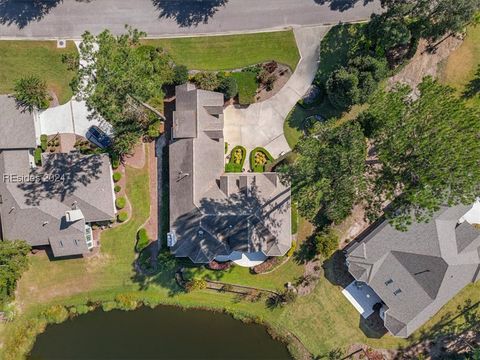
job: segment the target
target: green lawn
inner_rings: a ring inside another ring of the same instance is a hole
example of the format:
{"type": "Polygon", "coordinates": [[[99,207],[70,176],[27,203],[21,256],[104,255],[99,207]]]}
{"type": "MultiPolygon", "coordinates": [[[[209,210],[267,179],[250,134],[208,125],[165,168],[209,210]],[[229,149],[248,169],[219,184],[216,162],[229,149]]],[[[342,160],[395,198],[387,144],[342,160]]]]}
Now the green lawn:
{"type": "Polygon", "coordinates": [[[296,67],[300,57],[297,49],[293,31],[286,31],[270,32],[253,34],[218,36],[198,37],[146,40],[145,43],[165,48],[171,55],[176,63],[186,65],[189,69],[202,70],[228,70],[241,68],[263,62],[273,60],[290,66],[292,70],[296,67]]]}
{"type": "Polygon", "coordinates": [[[467,35],[462,45],[449,56],[447,60],[442,63],[440,67],[439,76],[440,81],[453,87],[458,91],[459,95],[463,95],[474,106],[480,106],[480,26],[468,27],[467,35]],[[470,94],[466,94],[468,88],[471,89],[470,94]]]}
{"type": "Polygon", "coordinates": [[[61,104],[66,103],[72,96],[72,92],[69,85],[74,73],[67,70],[66,65],[62,63],[61,58],[62,54],[77,51],[73,41],[67,41],[67,49],[57,49],[55,41],[0,41],[0,93],[3,94],[12,92],[16,80],[25,75],[35,75],[43,79],[47,82],[48,88],[56,93],[61,104]]]}
{"type": "Polygon", "coordinates": [[[239,103],[243,105],[247,105],[251,104],[255,102],[255,97],[256,91],[258,86],[256,78],[256,74],[253,72],[248,71],[244,72],[235,72],[230,75],[237,81],[238,87],[238,95],[239,103]]]}

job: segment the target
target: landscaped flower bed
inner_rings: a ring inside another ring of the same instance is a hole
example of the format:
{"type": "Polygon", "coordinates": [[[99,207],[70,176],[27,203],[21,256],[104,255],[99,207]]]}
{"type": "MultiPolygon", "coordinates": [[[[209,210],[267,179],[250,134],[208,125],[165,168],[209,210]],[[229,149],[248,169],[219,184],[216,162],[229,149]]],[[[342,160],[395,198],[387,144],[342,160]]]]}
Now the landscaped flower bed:
{"type": "Polygon", "coordinates": [[[242,146],[235,146],[232,150],[230,156],[229,162],[226,164],[225,168],[225,172],[242,172],[246,156],[246,149],[242,146]]]}
{"type": "Polygon", "coordinates": [[[213,260],[205,266],[211,270],[215,270],[219,271],[224,270],[228,270],[231,266],[231,262],[218,262],[214,260],[213,260]]]}
{"type": "Polygon", "coordinates": [[[269,163],[273,162],[275,160],[274,159],[270,153],[265,149],[261,147],[256,147],[250,154],[250,166],[253,172],[264,172],[265,170],[265,166],[269,163]]]}

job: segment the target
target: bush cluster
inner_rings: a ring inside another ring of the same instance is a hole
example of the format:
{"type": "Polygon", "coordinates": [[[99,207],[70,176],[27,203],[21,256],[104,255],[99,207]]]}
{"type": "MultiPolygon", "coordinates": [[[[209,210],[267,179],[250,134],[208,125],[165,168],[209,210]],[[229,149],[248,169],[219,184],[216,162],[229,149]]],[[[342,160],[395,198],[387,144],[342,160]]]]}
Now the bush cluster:
{"type": "Polygon", "coordinates": [[[135,249],[138,253],[142,251],[143,249],[147,247],[150,241],[148,237],[148,236],[147,232],[145,228],[141,228],[137,233],[137,240],[136,244],[135,249]]]}
{"type": "Polygon", "coordinates": [[[193,80],[197,87],[204,90],[217,91],[223,93],[226,100],[228,100],[234,97],[238,94],[238,85],[236,79],[229,74],[221,72],[200,72],[194,75],[193,80]]]}
{"type": "Polygon", "coordinates": [[[128,218],[128,213],[124,211],[123,211],[119,213],[118,213],[117,217],[117,221],[121,223],[126,221],[128,218]]]}
{"type": "Polygon", "coordinates": [[[113,175],[113,181],[116,182],[120,181],[122,177],[122,174],[119,172],[115,172],[113,175]]]}
{"type": "Polygon", "coordinates": [[[124,208],[126,205],[126,198],[124,197],[120,197],[115,200],[115,202],[116,208],[120,210],[124,208]]]}

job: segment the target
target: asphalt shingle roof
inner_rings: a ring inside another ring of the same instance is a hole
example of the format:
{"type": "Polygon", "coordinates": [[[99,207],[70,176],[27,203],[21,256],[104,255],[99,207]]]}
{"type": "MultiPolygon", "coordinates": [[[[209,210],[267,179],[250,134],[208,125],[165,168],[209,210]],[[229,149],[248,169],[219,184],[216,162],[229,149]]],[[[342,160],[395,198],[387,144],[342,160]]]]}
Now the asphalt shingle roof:
{"type": "Polygon", "coordinates": [[[290,188],[282,184],[275,173],[224,173],[223,104],[223,94],[195,89],[190,83],[176,87],[176,110],[174,114],[174,122],[173,141],[169,148],[170,180],[170,230],[176,234],[177,242],[171,250],[178,257],[189,257],[193,262],[204,263],[209,262],[219,255],[228,255],[233,251],[253,252],[261,251],[270,256],[279,256],[285,254],[291,246],[290,188]]]}
{"type": "Polygon", "coordinates": [[[449,300],[468,284],[477,279],[480,269],[480,231],[467,222],[458,223],[462,216],[470,210],[471,206],[460,205],[453,207],[444,207],[436,213],[432,221],[428,223],[415,223],[405,232],[396,231],[386,220],[382,223],[363,240],[349,248],[347,252],[347,260],[350,273],[359,281],[366,282],[382,299],[388,309],[385,314],[385,326],[394,335],[407,337],[431,317],[449,300]]]}

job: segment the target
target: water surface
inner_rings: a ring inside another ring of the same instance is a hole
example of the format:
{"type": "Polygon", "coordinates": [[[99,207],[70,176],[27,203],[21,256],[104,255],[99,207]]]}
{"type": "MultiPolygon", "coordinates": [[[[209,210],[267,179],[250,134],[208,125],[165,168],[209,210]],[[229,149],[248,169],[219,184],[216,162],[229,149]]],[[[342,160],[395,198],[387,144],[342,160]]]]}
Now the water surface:
{"type": "Polygon", "coordinates": [[[225,314],[196,310],[184,310],[174,307],[160,306],[154,309],[144,307],[133,311],[122,311],[116,310],[108,312],[97,310],[57,325],[49,325],[44,333],[39,335],[29,358],[33,360],[46,359],[204,359],[291,359],[284,344],[272,339],[263,326],[255,324],[245,324],[225,314]]]}

